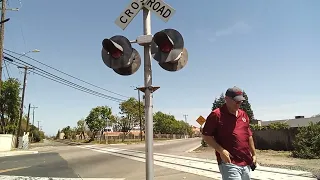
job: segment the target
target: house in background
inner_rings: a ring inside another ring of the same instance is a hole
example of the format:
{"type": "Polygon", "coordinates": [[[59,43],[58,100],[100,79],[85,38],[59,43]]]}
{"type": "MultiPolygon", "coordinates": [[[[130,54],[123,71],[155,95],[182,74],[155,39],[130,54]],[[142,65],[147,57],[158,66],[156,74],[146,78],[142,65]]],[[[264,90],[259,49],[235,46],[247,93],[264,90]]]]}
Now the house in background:
{"type": "Polygon", "coordinates": [[[199,136],[201,132],[200,133],[200,128],[197,127],[192,125],[192,127],[191,125],[192,131],[195,136],[199,136]]]}
{"type": "Polygon", "coordinates": [[[282,123],[286,123],[291,127],[297,127],[308,126],[309,124],[309,122],[317,123],[320,122],[320,117],[314,117],[306,118],[303,116],[295,116],[295,118],[293,119],[278,120],[266,121],[259,121],[261,122],[261,126],[265,126],[271,124],[269,123],[274,123],[278,122],[282,123]]]}

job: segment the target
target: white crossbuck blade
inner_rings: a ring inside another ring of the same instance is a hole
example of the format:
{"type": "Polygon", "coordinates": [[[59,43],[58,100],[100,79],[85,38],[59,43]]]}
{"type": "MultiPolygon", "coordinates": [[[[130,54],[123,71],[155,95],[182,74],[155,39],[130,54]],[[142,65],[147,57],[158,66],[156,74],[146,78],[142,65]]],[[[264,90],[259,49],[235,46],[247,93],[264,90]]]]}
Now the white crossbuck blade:
{"type": "Polygon", "coordinates": [[[175,11],[175,9],[174,9],[163,1],[161,0],[133,0],[128,6],[120,15],[115,21],[115,24],[124,30],[130,23],[139,12],[144,7],[156,14],[157,16],[165,22],[169,21],[170,18],[174,15],[175,11]]]}

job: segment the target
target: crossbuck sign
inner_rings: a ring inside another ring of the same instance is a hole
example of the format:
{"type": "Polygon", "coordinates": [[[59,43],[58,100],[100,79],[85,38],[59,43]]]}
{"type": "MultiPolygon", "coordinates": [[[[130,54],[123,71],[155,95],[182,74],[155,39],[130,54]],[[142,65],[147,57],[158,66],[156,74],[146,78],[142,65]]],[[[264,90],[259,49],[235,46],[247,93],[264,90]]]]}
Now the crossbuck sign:
{"type": "Polygon", "coordinates": [[[143,7],[144,7],[156,14],[159,18],[166,22],[174,15],[175,11],[173,8],[161,0],[133,0],[128,6],[120,15],[116,20],[115,23],[119,27],[124,30],[130,23],[143,7]]]}

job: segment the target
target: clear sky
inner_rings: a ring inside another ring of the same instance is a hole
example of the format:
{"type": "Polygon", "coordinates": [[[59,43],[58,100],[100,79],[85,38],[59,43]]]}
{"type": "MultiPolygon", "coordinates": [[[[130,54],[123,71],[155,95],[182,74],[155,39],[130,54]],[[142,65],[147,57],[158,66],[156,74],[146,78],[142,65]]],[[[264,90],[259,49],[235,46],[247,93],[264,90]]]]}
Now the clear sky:
{"type": "MultiPolygon", "coordinates": [[[[272,120],[288,118],[292,118],[296,115],[309,116],[320,113],[319,77],[320,55],[320,1],[277,0],[263,1],[250,0],[244,1],[228,0],[224,1],[202,0],[195,1],[187,0],[166,0],[166,2],[176,9],[176,13],[167,24],[153,14],[152,19],[152,33],[168,28],[174,28],[182,33],[189,53],[189,61],[186,67],[180,71],[174,73],[165,71],[153,60],[153,85],[162,87],[154,95],[154,112],[159,110],[175,115],[177,119],[183,119],[183,114],[188,114],[188,122],[196,125],[195,119],[200,115],[207,116],[210,112],[213,100],[229,87],[238,86],[247,92],[255,117],[262,120],[272,120]]],[[[142,11],[138,14],[125,31],[116,26],[113,22],[128,5],[131,0],[104,0],[84,1],[75,0],[61,1],[35,0],[29,1],[21,0],[22,7],[19,12],[8,11],[7,16],[12,19],[6,23],[5,32],[5,48],[20,53],[26,52],[37,48],[42,52],[27,55],[70,74],[99,86],[126,96],[138,96],[131,86],[143,86],[143,68],[133,75],[128,77],[120,76],[115,73],[104,64],[101,58],[101,41],[119,33],[133,40],[142,33],[142,11]]],[[[118,103],[90,95],[40,77],[31,73],[28,77],[25,101],[26,107],[29,103],[39,107],[36,111],[35,120],[40,122],[45,132],[49,134],[55,134],[58,129],[68,125],[75,126],[78,120],[87,116],[92,107],[103,105],[109,105],[116,114],[118,110],[118,103]]],[[[112,96],[117,96],[94,88],[44,67],[26,58],[22,58],[26,61],[76,83],[112,96]]],[[[22,80],[22,72],[10,64],[9,71],[11,77],[16,77],[22,80]]],[[[11,8],[20,7],[20,0],[8,0],[11,8]]],[[[141,46],[133,46],[143,55],[141,46]]],[[[3,72],[7,78],[7,73],[4,68],[3,72]]]]}

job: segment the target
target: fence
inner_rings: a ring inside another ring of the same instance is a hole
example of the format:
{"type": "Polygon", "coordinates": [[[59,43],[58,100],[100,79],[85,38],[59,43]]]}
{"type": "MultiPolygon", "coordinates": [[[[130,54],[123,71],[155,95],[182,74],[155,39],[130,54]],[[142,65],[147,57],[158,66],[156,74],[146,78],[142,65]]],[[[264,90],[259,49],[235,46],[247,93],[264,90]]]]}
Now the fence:
{"type": "Polygon", "coordinates": [[[8,151],[12,150],[15,146],[16,142],[16,136],[9,134],[0,134],[0,152],[3,151],[8,151]]]}
{"type": "MultiPolygon", "coordinates": [[[[141,140],[140,135],[140,133],[130,133],[124,136],[124,134],[122,133],[108,133],[108,135],[106,134],[100,135],[96,135],[95,138],[96,141],[106,141],[108,138],[108,142],[112,143],[113,142],[130,141],[130,142],[135,141],[139,141],[141,140]]],[[[186,136],[182,134],[154,134],[153,138],[156,140],[160,140],[175,139],[182,139],[186,137],[186,136]]],[[[199,135],[188,135],[187,138],[199,137],[199,135]]],[[[81,139],[79,135],[77,135],[76,139],[81,139]]],[[[142,139],[145,139],[144,133],[142,136],[142,139]]],[[[86,139],[88,139],[91,137],[86,136],[86,139]]]]}
{"type": "Polygon", "coordinates": [[[253,134],[254,141],[255,143],[256,149],[265,150],[277,150],[277,151],[281,150],[285,151],[289,151],[293,150],[293,142],[295,139],[295,137],[298,132],[297,128],[289,128],[291,129],[273,130],[270,129],[266,130],[255,130],[253,134]]]}

